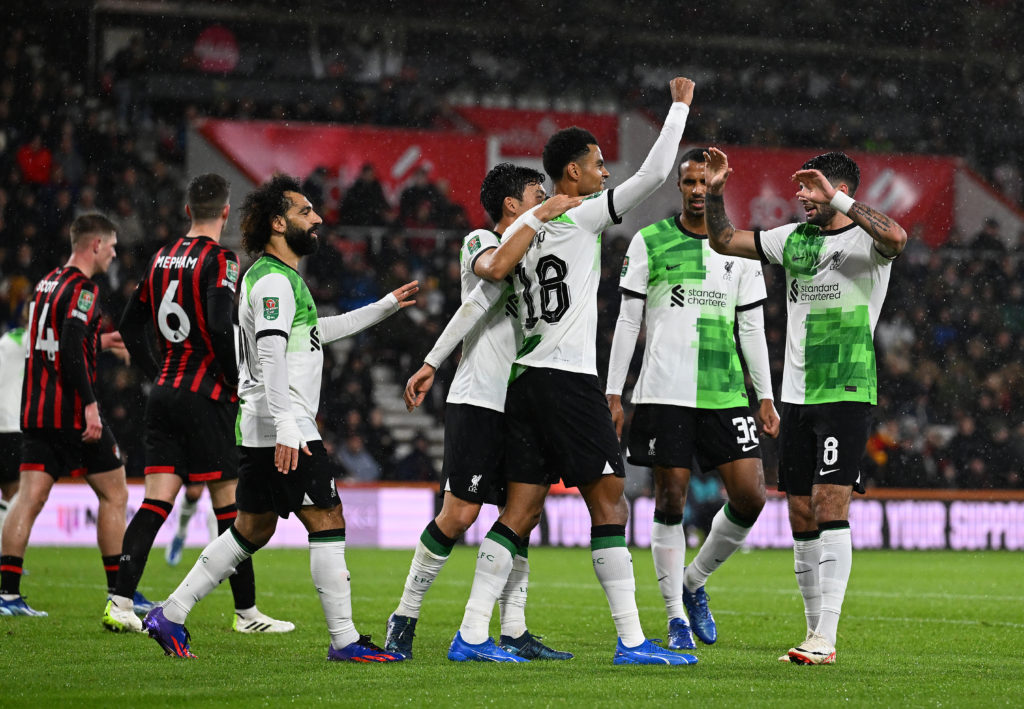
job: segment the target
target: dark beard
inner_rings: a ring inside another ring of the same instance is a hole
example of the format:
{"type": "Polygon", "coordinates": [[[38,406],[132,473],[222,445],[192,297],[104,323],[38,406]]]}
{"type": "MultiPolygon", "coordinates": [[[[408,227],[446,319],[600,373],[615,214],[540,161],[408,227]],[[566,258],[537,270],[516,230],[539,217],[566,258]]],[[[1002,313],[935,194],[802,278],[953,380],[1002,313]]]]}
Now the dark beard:
{"type": "Polygon", "coordinates": [[[836,209],[827,204],[816,205],[816,213],[814,217],[807,222],[809,223],[824,228],[834,217],[838,213],[836,209]]]}
{"type": "Polygon", "coordinates": [[[315,233],[315,226],[307,230],[303,230],[289,222],[284,235],[285,240],[290,249],[297,255],[301,257],[315,253],[319,245],[319,240],[315,233]]]}

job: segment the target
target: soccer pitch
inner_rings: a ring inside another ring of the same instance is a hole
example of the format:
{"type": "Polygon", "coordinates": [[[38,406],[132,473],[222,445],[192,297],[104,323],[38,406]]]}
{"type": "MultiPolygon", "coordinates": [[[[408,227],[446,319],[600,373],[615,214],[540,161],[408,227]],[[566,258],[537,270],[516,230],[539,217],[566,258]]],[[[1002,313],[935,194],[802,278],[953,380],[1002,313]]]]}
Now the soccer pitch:
{"type": "MultiPolygon", "coordinates": [[[[104,602],[99,554],[94,548],[29,548],[23,588],[32,606],[49,612],[49,618],[0,617],[0,706],[190,706],[584,706],[588,707],[671,706],[1020,706],[1024,698],[1024,595],[1020,554],[1009,552],[857,552],[840,627],[836,666],[802,667],[777,662],[777,657],[804,637],[803,614],[788,550],[738,553],[713,576],[707,588],[720,631],[717,644],[697,647],[698,665],[677,667],[612,666],[615,632],[587,549],[533,548],[527,622],[552,647],[576,653],[569,662],[504,665],[448,662],[446,648],[460,622],[473,571],[474,549],[459,546],[429,593],[418,625],[413,661],[384,666],[326,662],[328,636],[308,568],[308,553],[301,550],[265,550],[255,557],[258,605],[271,616],[295,622],[297,630],[280,636],[241,635],[231,631],[231,595],[225,584],[198,605],[188,622],[197,661],[165,657],[155,642],[143,635],[114,635],[99,624],[104,602]]],[[[383,645],[384,626],[400,595],[412,552],[356,548],[348,551],[356,626],[383,645]]],[[[665,618],[648,549],[633,549],[642,624],[650,637],[665,637],[665,618]]],[[[197,557],[198,549],[188,549],[180,567],[168,568],[158,547],[153,553],[140,589],[153,600],[173,589],[197,557]]]]}

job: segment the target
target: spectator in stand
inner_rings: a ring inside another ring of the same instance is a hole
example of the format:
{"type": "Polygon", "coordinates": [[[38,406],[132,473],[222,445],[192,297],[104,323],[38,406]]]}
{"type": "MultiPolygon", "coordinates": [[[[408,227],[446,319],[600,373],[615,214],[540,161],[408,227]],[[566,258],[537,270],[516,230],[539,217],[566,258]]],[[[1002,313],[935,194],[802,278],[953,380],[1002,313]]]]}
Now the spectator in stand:
{"type": "Polygon", "coordinates": [[[349,188],[343,201],[340,218],[341,224],[368,226],[382,226],[389,222],[390,205],[385,197],[382,185],[376,175],[374,166],[368,162],[363,164],[359,175],[349,188]]]}
{"type": "Polygon", "coordinates": [[[337,461],[344,469],[346,473],[346,480],[356,482],[375,482],[381,478],[381,469],[371,454],[366,450],[363,440],[360,435],[353,433],[345,437],[343,444],[337,451],[336,456],[337,461]]]}
{"type": "Polygon", "coordinates": [[[379,466],[383,480],[393,478],[395,464],[394,459],[396,445],[391,431],[384,425],[382,412],[376,407],[370,411],[369,419],[366,423],[364,434],[367,449],[379,466]]]}
{"type": "Polygon", "coordinates": [[[978,252],[991,252],[1001,254],[1005,253],[1007,249],[1006,244],[1001,234],[999,222],[993,218],[985,218],[982,230],[978,232],[971,244],[971,248],[978,252]]]}
{"type": "Polygon", "coordinates": [[[427,440],[421,433],[414,438],[412,450],[398,462],[394,479],[398,481],[413,482],[435,482],[439,479],[433,460],[429,454],[429,445],[427,440]]]}
{"type": "Polygon", "coordinates": [[[29,140],[19,148],[16,154],[17,163],[25,182],[34,185],[43,185],[49,183],[53,161],[52,153],[44,143],[42,134],[36,131],[29,140]]]}
{"type": "Polygon", "coordinates": [[[415,220],[423,202],[429,203],[430,215],[440,201],[440,195],[436,186],[429,180],[429,168],[422,164],[415,172],[413,176],[401,193],[399,201],[399,221],[405,225],[411,220],[415,220]]]}

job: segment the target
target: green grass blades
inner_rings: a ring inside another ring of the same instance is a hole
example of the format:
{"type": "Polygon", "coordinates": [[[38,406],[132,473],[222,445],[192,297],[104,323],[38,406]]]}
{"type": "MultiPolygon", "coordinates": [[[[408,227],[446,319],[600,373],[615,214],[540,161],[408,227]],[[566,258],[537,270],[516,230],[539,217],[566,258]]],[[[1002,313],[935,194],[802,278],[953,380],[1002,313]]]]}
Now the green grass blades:
{"type": "MultiPolygon", "coordinates": [[[[298,629],[286,635],[253,636],[231,632],[232,602],[226,584],[199,604],[188,620],[196,661],[165,657],[155,642],[143,635],[114,635],[100,626],[105,597],[99,553],[93,549],[29,548],[23,588],[32,606],[49,612],[49,618],[0,618],[0,707],[321,706],[519,706],[655,707],[840,706],[946,707],[1020,705],[1024,667],[1024,597],[1021,554],[1009,552],[857,552],[841,621],[836,666],[802,667],[777,662],[777,657],[804,638],[803,607],[794,581],[790,551],[757,551],[737,554],[709,580],[710,606],[718,621],[719,641],[712,647],[698,646],[699,665],[678,667],[613,667],[615,634],[604,595],[593,574],[590,553],[584,549],[530,549],[529,628],[552,646],[577,655],[569,662],[502,665],[448,662],[447,647],[460,622],[473,572],[475,549],[459,546],[427,596],[416,631],[415,660],[394,665],[370,666],[326,662],[328,637],[304,550],[263,550],[255,558],[258,607],[274,617],[293,621],[298,629]]],[[[383,645],[385,624],[401,593],[412,551],[348,550],[356,627],[383,645]]],[[[665,637],[666,621],[649,551],[633,549],[641,621],[649,637],[665,637]]],[[[180,566],[169,568],[155,550],[140,589],[153,600],[167,596],[195,561],[199,550],[188,548],[180,566]]],[[[499,634],[496,611],[491,633],[499,634]]]]}

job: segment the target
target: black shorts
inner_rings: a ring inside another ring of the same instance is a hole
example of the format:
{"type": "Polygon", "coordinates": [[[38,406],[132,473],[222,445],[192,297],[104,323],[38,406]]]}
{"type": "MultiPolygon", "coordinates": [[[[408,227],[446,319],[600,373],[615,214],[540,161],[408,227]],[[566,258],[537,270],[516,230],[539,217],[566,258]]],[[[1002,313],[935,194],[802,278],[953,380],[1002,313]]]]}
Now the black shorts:
{"type": "Polygon", "coordinates": [[[16,431],[12,431],[8,433],[0,433],[0,484],[17,483],[19,474],[18,470],[22,462],[22,434],[16,431]]]}
{"type": "Polygon", "coordinates": [[[760,458],[759,440],[754,419],[747,407],[724,409],[702,409],[670,405],[637,404],[631,424],[627,450],[629,462],[636,465],[692,469],[692,462],[695,455],[702,470],[710,470],[722,464],[745,458],[760,458]]]}
{"type": "Polygon", "coordinates": [[[857,493],[864,493],[860,470],[868,439],[870,419],[870,404],[862,402],[838,402],[805,406],[783,402],[780,427],[778,489],[798,496],[809,496],[814,484],[850,485],[857,493]]]}
{"type": "Polygon", "coordinates": [[[22,434],[18,432],[0,433],[0,484],[7,484],[19,481],[22,443],[22,434]]]}
{"type": "Polygon", "coordinates": [[[299,511],[303,506],[315,506],[322,509],[332,509],[341,503],[336,487],[333,467],[330,462],[322,441],[307,442],[311,455],[307,455],[300,450],[298,467],[287,474],[278,473],[274,463],[275,447],[240,447],[239,483],[236,492],[236,505],[239,510],[255,514],[274,512],[282,518],[288,518],[290,513],[299,511]]]}
{"type": "Polygon", "coordinates": [[[82,429],[31,429],[24,431],[22,446],[20,471],[44,471],[55,479],[67,476],[75,477],[111,471],[123,466],[119,449],[109,426],[104,424],[100,440],[92,443],[82,442],[82,429]]]}
{"type": "Polygon", "coordinates": [[[487,408],[466,404],[447,404],[445,414],[444,457],[442,470],[443,488],[460,500],[478,504],[505,505],[505,484],[502,472],[506,434],[504,414],[487,408]]]}
{"type": "Polygon", "coordinates": [[[608,405],[596,376],[547,368],[529,368],[509,386],[506,399],[506,424],[508,432],[506,440],[505,477],[509,481],[543,485],[553,484],[561,478],[567,487],[580,487],[609,474],[624,478],[624,463],[608,405]]]}
{"type": "Polygon", "coordinates": [[[238,451],[235,443],[234,426],[238,408],[237,403],[219,402],[185,389],[166,387],[152,387],[146,407],[144,432],[145,446],[145,474],[160,473],[176,474],[186,483],[193,483],[236,479],[238,475],[238,451]]]}

